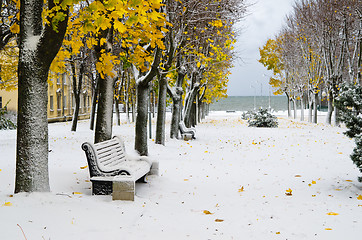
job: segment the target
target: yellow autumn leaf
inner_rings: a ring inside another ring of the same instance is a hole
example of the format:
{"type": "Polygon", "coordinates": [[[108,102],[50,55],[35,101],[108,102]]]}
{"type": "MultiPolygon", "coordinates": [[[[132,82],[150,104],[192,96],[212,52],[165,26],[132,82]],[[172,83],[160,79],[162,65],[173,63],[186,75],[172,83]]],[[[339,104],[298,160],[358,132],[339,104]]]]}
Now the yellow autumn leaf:
{"type": "Polygon", "coordinates": [[[295,175],[295,177],[303,177],[300,175],[295,175]]]}
{"type": "Polygon", "coordinates": [[[239,192],[243,192],[244,191],[244,187],[243,186],[237,191],[239,192]]]}
{"type": "Polygon", "coordinates": [[[88,167],[87,164],[86,166],[80,167],[80,169],[84,169],[88,167]]]}
{"type": "Polygon", "coordinates": [[[215,219],[215,222],[223,222],[225,220],[219,219],[215,219]]]}
{"type": "Polygon", "coordinates": [[[212,215],[214,213],[209,212],[211,211],[205,210],[202,212],[207,215],[212,215]]]}
{"type": "Polygon", "coordinates": [[[280,232],[276,232],[276,234],[280,234],[280,232]]]}
{"type": "Polygon", "coordinates": [[[362,200],[362,195],[360,195],[356,198],[359,200],[362,200]]]}
{"type": "Polygon", "coordinates": [[[316,180],[315,182],[313,179],[312,184],[316,184],[316,180]]]}
{"type": "Polygon", "coordinates": [[[292,194],[292,189],[288,188],[290,189],[287,189],[285,194],[288,196],[291,196],[292,194]]]}
{"type": "Polygon", "coordinates": [[[351,180],[344,180],[348,182],[354,182],[351,180]]]}
{"type": "Polygon", "coordinates": [[[12,203],[10,202],[6,202],[2,205],[5,206],[12,206],[12,203]]]}
{"type": "Polygon", "coordinates": [[[332,230],[332,228],[325,228],[325,230],[332,230]]]}
{"type": "Polygon", "coordinates": [[[328,213],[327,214],[327,215],[331,215],[336,216],[334,215],[339,215],[339,214],[334,212],[330,212],[328,213]]]}
{"type": "Polygon", "coordinates": [[[18,24],[17,23],[13,24],[10,28],[10,31],[15,34],[19,33],[20,32],[20,28],[18,24]]]}
{"type": "Polygon", "coordinates": [[[0,173],[2,171],[0,168],[0,173]]]}
{"type": "Polygon", "coordinates": [[[80,192],[74,192],[72,193],[73,195],[78,194],[83,194],[80,192]]]}

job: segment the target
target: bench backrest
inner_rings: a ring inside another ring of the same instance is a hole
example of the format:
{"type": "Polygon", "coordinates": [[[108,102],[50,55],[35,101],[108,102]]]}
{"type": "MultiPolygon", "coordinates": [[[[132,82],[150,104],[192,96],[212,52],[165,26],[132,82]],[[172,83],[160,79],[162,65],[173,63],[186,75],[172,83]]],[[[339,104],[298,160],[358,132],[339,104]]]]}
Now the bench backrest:
{"type": "Polygon", "coordinates": [[[95,144],[94,145],[95,150],[96,154],[96,165],[97,163],[99,169],[103,172],[111,172],[118,169],[122,162],[126,160],[125,150],[123,141],[118,137],[114,137],[113,139],[102,142],[95,144]]]}
{"type": "Polygon", "coordinates": [[[119,171],[123,162],[127,160],[126,157],[124,144],[121,138],[116,135],[113,139],[105,141],[100,143],[94,144],[88,142],[82,143],[82,148],[86,154],[89,167],[90,175],[91,177],[98,176],[113,176],[119,174],[119,171]]]}

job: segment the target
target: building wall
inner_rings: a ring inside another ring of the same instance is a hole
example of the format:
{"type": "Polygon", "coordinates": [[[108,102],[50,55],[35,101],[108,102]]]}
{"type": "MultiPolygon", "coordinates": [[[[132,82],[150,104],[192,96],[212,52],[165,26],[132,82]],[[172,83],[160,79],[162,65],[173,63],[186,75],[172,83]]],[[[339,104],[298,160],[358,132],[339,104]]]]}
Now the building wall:
{"type": "Polygon", "coordinates": [[[17,110],[18,95],[18,91],[16,90],[10,91],[0,90],[0,108],[4,108],[7,103],[7,107],[8,111],[12,111],[16,112],[17,110]]]}
{"type": "MultiPolygon", "coordinates": [[[[67,121],[72,119],[75,103],[72,91],[72,85],[71,76],[63,74],[49,81],[48,88],[48,107],[47,111],[48,115],[48,121],[50,122],[67,121]]],[[[83,87],[81,93],[79,119],[86,119],[90,117],[91,106],[91,102],[92,90],[91,83],[86,76],[83,80],[83,87]]],[[[9,104],[7,106],[8,111],[17,111],[17,104],[18,94],[17,90],[11,91],[0,90],[0,104],[3,103],[0,107],[4,107],[6,103],[10,100],[9,104]]]]}

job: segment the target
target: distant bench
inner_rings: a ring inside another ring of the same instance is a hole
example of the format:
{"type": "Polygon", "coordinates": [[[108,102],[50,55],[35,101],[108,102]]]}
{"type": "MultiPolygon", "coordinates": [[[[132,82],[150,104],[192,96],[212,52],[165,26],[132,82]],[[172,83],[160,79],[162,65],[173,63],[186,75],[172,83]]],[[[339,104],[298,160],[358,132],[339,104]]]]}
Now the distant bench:
{"type": "Polygon", "coordinates": [[[92,185],[92,195],[107,195],[112,194],[112,200],[134,200],[135,186],[135,182],[138,180],[145,182],[145,178],[147,174],[153,174],[158,175],[158,162],[152,162],[146,157],[140,157],[132,158],[126,155],[124,143],[120,137],[116,136],[113,139],[94,144],[88,142],[82,143],[82,148],[85,152],[88,163],[92,185]]]}
{"type": "Polygon", "coordinates": [[[194,128],[187,128],[184,122],[185,121],[180,121],[179,125],[179,129],[181,133],[183,139],[186,140],[196,139],[195,134],[196,136],[196,129],[194,128]]]}

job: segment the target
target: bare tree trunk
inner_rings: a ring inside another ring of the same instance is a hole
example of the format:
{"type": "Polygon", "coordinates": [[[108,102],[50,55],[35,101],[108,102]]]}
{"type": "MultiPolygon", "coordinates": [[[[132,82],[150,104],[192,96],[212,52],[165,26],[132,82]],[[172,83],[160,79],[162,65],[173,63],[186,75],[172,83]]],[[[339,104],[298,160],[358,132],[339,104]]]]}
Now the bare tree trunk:
{"type": "Polygon", "coordinates": [[[286,93],[285,93],[287,97],[287,103],[288,117],[291,117],[292,116],[291,111],[291,101],[289,95],[286,93]]]}
{"type": "Polygon", "coordinates": [[[77,127],[79,113],[80,105],[80,93],[81,93],[83,78],[84,66],[81,62],[80,67],[78,79],[78,85],[77,83],[77,79],[76,66],[74,61],[70,63],[72,70],[73,89],[73,93],[75,100],[75,107],[73,115],[71,131],[76,131],[77,127]]]}
{"type": "Polygon", "coordinates": [[[313,105],[314,107],[313,101],[314,103],[313,98],[314,93],[313,95],[313,93],[309,93],[308,96],[308,122],[312,123],[313,119],[313,105]]]}
{"type": "Polygon", "coordinates": [[[335,106],[334,113],[334,125],[339,127],[340,125],[339,115],[340,113],[339,109],[336,107],[335,106]]]}
{"type": "Polygon", "coordinates": [[[146,156],[148,155],[147,134],[147,124],[148,102],[148,96],[149,90],[148,86],[138,85],[137,86],[137,114],[136,118],[135,139],[135,150],[142,156],[146,156]]]}
{"type": "MultiPolygon", "coordinates": [[[[48,93],[48,86],[47,82],[48,78],[49,67],[60,48],[66,31],[68,18],[68,11],[61,11],[64,15],[65,19],[58,23],[57,31],[54,31],[53,27],[43,23],[42,17],[44,1],[40,0],[20,0],[20,22],[19,45],[18,82],[18,107],[17,130],[16,163],[15,193],[22,192],[43,192],[50,191],[48,165],[48,126],[47,115],[48,93]]],[[[55,6],[53,0],[46,1],[50,10],[55,6]]]]}
{"type": "Polygon", "coordinates": [[[301,115],[300,120],[303,121],[304,121],[304,114],[305,106],[304,97],[302,94],[301,99],[301,115]]]}
{"type": "Polygon", "coordinates": [[[160,74],[159,81],[159,93],[157,109],[157,117],[156,134],[156,138],[155,140],[156,144],[166,145],[165,144],[165,130],[166,110],[166,105],[167,85],[167,80],[164,74],[160,74]]]}
{"type": "Polygon", "coordinates": [[[92,105],[90,119],[90,129],[93,130],[94,130],[95,116],[97,106],[97,102],[99,89],[99,77],[98,73],[96,79],[95,87],[92,98],[92,105]]]}
{"type": "Polygon", "coordinates": [[[149,85],[158,72],[158,68],[161,56],[161,50],[158,48],[156,48],[153,62],[151,68],[147,74],[140,79],[136,80],[137,94],[137,111],[135,131],[135,150],[142,156],[148,156],[147,133],[147,123],[148,101],[149,85]]]}
{"type": "MultiPolygon", "coordinates": [[[[111,139],[112,135],[112,129],[113,109],[114,79],[109,76],[104,76],[102,77],[99,73],[99,90],[98,103],[96,124],[95,133],[95,138],[94,142],[97,143],[111,139]]],[[[101,61],[101,57],[102,51],[110,52],[112,51],[113,31],[113,27],[104,30],[100,30],[100,33],[98,37],[98,44],[95,48],[97,59],[97,61],[101,61]],[[102,43],[101,38],[106,39],[107,43],[102,43]]]]}
{"type": "Polygon", "coordinates": [[[126,117],[127,123],[130,123],[129,108],[129,88],[130,80],[129,76],[127,76],[127,80],[125,82],[124,93],[124,97],[126,117]]]}
{"type": "Polygon", "coordinates": [[[120,121],[121,123],[120,119],[120,115],[119,102],[118,97],[115,97],[114,100],[115,109],[116,117],[116,122],[117,126],[120,126],[120,121]]]}
{"type": "Polygon", "coordinates": [[[132,122],[135,122],[135,117],[136,119],[135,115],[136,111],[136,95],[132,95],[131,97],[132,103],[131,101],[132,111],[132,122]]]}
{"type": "Polygon", "coordinates": [[[292,99],[293,105],[294,119],[297,119],[297,104],[296,99],[292,98],[294,99],[292,99]]]}
{"type": "Polygon", "coordinates": [[[181,120],[182,102],[182,97],[183,93],[182,84],[183,83],[186,72],[185,68],[181,67],[180,68],[179,72],[178,70],[178,75],[176,84],[176,88],[174,92],[169,91],[173,101],[172,111],[171,126],[170,133],[170,137],[178,139],[179,137],[179,124],[181,120]]]}
{"type": "Polygon", "coordinates": [[[333,105],[333,95],[331,91],[329,91],[328,94],[328,110],[326,118],[326,123],[330,125],[332,122],[332,114],[334,110],[333,105]]]}
{"type": "Polygon", "coordinates": [[[318,93],[316,93],[314,94],[313,105],[313,112],[314,110],[313,119],[313,123],[315,123],[316,125],[318,117],[317,101],[318,97],[318,93]]]}

